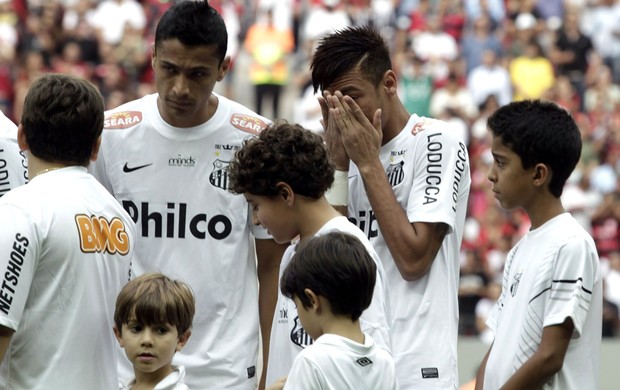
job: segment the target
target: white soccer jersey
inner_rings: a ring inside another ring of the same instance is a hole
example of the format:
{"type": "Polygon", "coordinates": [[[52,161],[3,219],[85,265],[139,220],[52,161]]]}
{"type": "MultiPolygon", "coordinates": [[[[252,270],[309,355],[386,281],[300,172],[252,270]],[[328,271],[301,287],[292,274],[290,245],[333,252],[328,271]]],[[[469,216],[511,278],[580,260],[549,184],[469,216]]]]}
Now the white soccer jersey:
{"type": "Polygon", "coordinates": [[[289,375],[285,383],[284,390],[326,390],[341,389],[364,390],[395,390],[399,388],[397,384],[393,359],[389,353],[376,345],[370,336],[366,335],[364,344],[360,344],[344,337],[333,334],[324,334],[318,338],[316,342],[306,348],[295,358],[289,375]]]}
{"type": "Polygon", "coordinates": [[[0,199],[0,267],[2,278],[0,289],[0,324],[15,331],[0,369],[0,382],[8,389],[94,389],[108,390],[118,386],[116,341],[112,331],[115,300],[123,285],[128,281],[135,236],[134,223],[111,195],[82,167],[68,167],[39,175],[27,184],[12,190],[0,199]]]}
{"type": "MultiPolygon", "coordinates": [[[[291,368],[293,361],[302,350],[312,344],[313,342],[300,323],[294,301],[286,297],[278,289],[278,298],[271,331],[266,383],[271,384],[281,377],[286,376],[291,368]]],[[[343,216],[330,219],[314,236],[319,236],[334,231],[338,231],[350,234],[358,238],[362,242],[377,265],[377,276],[371,304],[362,314],[360,318],[360,324],[363,332],[371,336],[376,342],[378,346],[389,352],[391,348],[389,321],[390,316],[388,286],[382,264],[377,254],[363,233],[343,216]]],[[[280,267],[280,278],[296,251],[296,244],[288,247],[283,257],[280,267]]]]}
{"type": "Polygon", "coordinates": [[[28,182],[27,161],[25,156],[20,150],[17,141],[17,126],[0,111],[0,197],[12,189],[28,182]]]}
{"type": "Polygon", "coordinates": [[[509,253],[503,275],[502,292],[486,324],[495,332],[495,339],[486,364],[484,383],[485,389],[498,389],[535,353],[540,344],[543,327],[562,324],[567,318],[571,318],[575,327],[561,370],[551,378],[544,388],[561,390],[582,389],[598,389],[599,369],[599,355],[601,340],[602,316],[602,287],[599,260],[593,240],[575,219],[565,212],[525,235],[509,253]]]}
{"type": "Polygon", "coordinates": [[[380,158],[396,198],[411,222],[446,223],[450,228],[427,275],[419,280],[408,282],[403,279],[398,270],[381,232],[366,194],[362,178],[356,166],[352,162],[349,173],[349,219],[363,230],[382,260],[386,272],[390,296],[392,348],[399,384],[402,389],[457,389],[458,383],[457,357],[459,252],[462,237],[470,184],[469,159],[466,146],[458,134],[442,128],[441,121],[427,126],[425,130],[414,137],[411,133],[413,126],[423,119],[413,114],[402,132],[381,148],[380,158]]]}
{"type": "MultiPolygon", "coordinates": [[[[184,383],[185,373],[185,369],[183,366],[173,367],[173,372],[168,375],[161,381],[155,386],[153,390],[189,390],[189,387],[184,383]]],[[[120,385],[120,390],[131,390],[135,383],[135,379],[129,383],[125,385],[120,385]]]]}
{"type": "MultiPolygon", "coordinates": [[[[191,337],[183,350],[175,354],[174,365],[185,365],[187,386],[198,389],[255,389],[259,333],[257,276],[254,243],[251,232],[258,238],[269,238],[265,230],[252,224],[249,206],[244,196],[229,193],[227,171],[229,163],[245,138],[253,136],[266,125],[266,120],[243,106],[220,96],[216,112],[206,123],[192,128],[174,128],[162,119],[157,108],[157,95],[153,94],[126,104],[106,114],[102,144],[98,160],[90,166],[94,174],[114,195],[136,222],[139,237],[134,268],[137,275],[150,271],[158,271],[188,283],[195,293],[196,308],[191,337]]],[[[127,368],[125,380],[134,374],[127,368]]]]}

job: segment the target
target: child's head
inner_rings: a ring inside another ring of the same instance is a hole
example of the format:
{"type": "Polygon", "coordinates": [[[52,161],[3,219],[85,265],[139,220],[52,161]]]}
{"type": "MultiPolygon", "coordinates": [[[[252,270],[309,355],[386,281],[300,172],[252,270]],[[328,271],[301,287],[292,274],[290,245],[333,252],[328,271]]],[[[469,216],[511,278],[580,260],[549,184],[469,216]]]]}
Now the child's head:
{"type": "Polygon", "coordinates": [[[23,113],[20,126],[20,146],[28,149],[31,154],[45,161],[65,164],[86,166],[97,151],[97,144],[103,128],[104,104],[102,96],[93,84],[83,79],[67,75],[57,74],[49,74],[42,76],[33,83],[25,97],[23,113]]]}
{"type": "MultiPolygon", "coordinates": [[[[318,210],[313,206],[322,207],[321,199],[334,180],[334,168],[328,157],[327,150],[320,136],[299,126],[282,121],[272,124],[257,137],[246,140],[229,166],[230,191],[244,195],[252,208],[254,222],[259,223],[266,227],[277,243],[287,243],[299,235],[306,221],[304,217],[296,218],[303,215],[309,204],[314,214],[318,210]]],[[[330,207],[326,201],[323,206],[330,207]]]]}
{"type": "Polygon", "coordinates": [[[195,301],[191,288],[186,284],[180,281],[171,279],[160,273],[146,273],[132,280],[125,285],[117,297],[114,318],[114,331],[120,344],[124,348],[128,358],[134,364],[134,368],[143,372],[153,372],[161,370],[171,370],[170,365],[175,352],[179,351],[186,343],[191,333],[191,326],[195,310],[195,301]]]}
{"type": "Polygon", "coordinates": [[[273,197],[278,195],[280,191],[279,183],[286,183],[291,187],[295,194],[313,198],[320,198],[333,183],[334,168],[328,157],[328,153],[321,137],[297,124],[290,124],[284,121],[279,121],[271,124],[256,137],[247,139],[229,166],[230,190],[236,193],[273,197]]]}
{"type": "MultiPolygon", "coordinates": [[[[311,308],[313,297],[324,297],[328,302],[334,315],[348,318],[352,321],[357,321],[365,309],[370,305],[376,280],[376,264],[360,240],[353,236],[342,232],[331,232],[324,235],[313,237],[303,241],[299,245],[296,253],[286,268],[281,278],[281,290],[284,295],[292,299],[298,299],[305,309],[311,308]]],[[[301,324],[308,330],[305,324],[301,324]]]]}
{"type": "MultiPolygon", "coordinates": [[[[582,144],[580,131],[569,112],[552,102],[537,100],[526,100],[511,103],[496,110],[488,120],[487,125],[493,136],[493,144],[507,147],[521,159],[521,169],[528,170],[533,169],[539,164],[543,164],[548,168],[550,176],[548,188],[552,195],[558,198],[561,196],[565,183],[578,162],[580,157],[582,144]]],[[[534,175],[539,174],[534,171],[534,175]]]]}

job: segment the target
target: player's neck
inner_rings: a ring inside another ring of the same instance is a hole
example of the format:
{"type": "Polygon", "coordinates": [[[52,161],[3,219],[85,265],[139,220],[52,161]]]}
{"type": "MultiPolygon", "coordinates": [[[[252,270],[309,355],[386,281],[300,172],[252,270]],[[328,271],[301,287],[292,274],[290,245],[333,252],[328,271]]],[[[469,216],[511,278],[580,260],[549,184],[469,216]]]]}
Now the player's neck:
{"type": "Polygon", "coordinates": [[[342,316],[334,316],[330,320],[325,323],[323,329],[323,334],[334,334],[348,339],[360,344],[365,344],[365,336],[361,329],[359,320],[352,322],[350,318],[342,316]]]}
{"type": "Polygon", "coordinates": [[[131,388],[131,390],[150,390],[154,389],[156,385],[173,372],[173,369],[171,363],[153,372],[142,372],[134,369],[135,375],[135,384],[131,388]]]}
{"type": "Polygon", "coordinates": [[[31,154],[33,153],[28,153],[28,171],[29,181],[36,177],[55,170],[66,167],[64,164],[55,162],[49,162],[36,157],[31,154]]]}
{"type": "Polygon", "coordinates": [[[304,198],[299,208],[300,236],[302,239],[314,236],[326,223],[336,217],[341,216],[341,214],[332,207],[324,197],[317,199],[304,198]]]}
{"type": "Polygon", "coordinates": [[[565,212],[565,210],[560,199],[555,197],[549,193],[545,196],[540,198],[531,206],[525,210],[531,222],[531,231],[543,225],[550,220],[565,212]]]}

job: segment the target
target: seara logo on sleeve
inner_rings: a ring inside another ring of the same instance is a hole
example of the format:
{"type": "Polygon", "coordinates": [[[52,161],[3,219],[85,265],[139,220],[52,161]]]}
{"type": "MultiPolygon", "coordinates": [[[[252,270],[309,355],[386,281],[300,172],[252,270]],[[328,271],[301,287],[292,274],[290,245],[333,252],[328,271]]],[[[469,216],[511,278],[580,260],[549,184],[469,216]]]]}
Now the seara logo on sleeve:
{"type": "Polygon", "coordinates": [[[105,217],[91,216],[82,214],[74,216],[80,237],[80,245],[82,252],[86,253],[105,252],[112,254],[118,253],[125,256],[128,253],[130,245],[129,236],[126,231],[126,227],[121,219],[115,217],[108,221],[105,217]]]}
{"type": "Polygon", "coordinates": [[[261,119],[253,116],[242,114],[236,113],[231,116],[230,123],[236,128],[254,135],[258,135],[267,125],[267,123],[261,119]]]}
{"type": "Polygon", "coordinates": [[[120,112],[114,113],[104,119],[104,128],[109,129],[123,129],[131,127],[141,122],[142,120],[142,113],[139,111],[124,111],[120,112]]]}

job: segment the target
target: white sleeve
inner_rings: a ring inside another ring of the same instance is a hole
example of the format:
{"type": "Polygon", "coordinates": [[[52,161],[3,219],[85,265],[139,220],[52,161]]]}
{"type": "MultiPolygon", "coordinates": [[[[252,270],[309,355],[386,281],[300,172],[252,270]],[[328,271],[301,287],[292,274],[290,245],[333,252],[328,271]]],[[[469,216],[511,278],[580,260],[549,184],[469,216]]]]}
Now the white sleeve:
{"type": "Polygon", "coordinates": [[[285,383],[284,390],[328,390],[323,379],[323,376],[319,368],[304,356],[300,353],[295,359],[285,383]]]}
{"type": "Polygon", "coordinates": [[[466,145],[455,132],[448,130],[442,122],[434,125],[428,130],[418,135],[420,142],[416,145],[414,165],[415,173],[407,208],[407,214],[410,222],[445,223],[449,226],[448,234],[454,231],[459,199],[465,192],[464,186],[469,182],[469,159],[466,145]]]}
{"type": "Polygon", "coordinates": [[[34,222],[25,211],[13,205],[7,204],[0,204],[0,221],[12,221],[7,224],[3,223],[0,233],[0,324],[10,329],[17,330],[27,301],[38,260],[39,252],[38,236],[34,222]]]}
{"type": "Polygon", "coordinates": [[[571,318],[575,327],[575,336],[580,336],[591,306],[595,285],[600,282],[600,273],[596,263],[598,259],[596,252],[591,243],[584,239],[573,238],[565,242],[557,251],[550,292],[547,299],[544,322],[543,326],[562,324],[566,318],[571,318]]]}
{"type": "Polygon", "coordinates": [[[0,198],[9,191],[23,184],[27,183],[28,179],[27,165],[27,161],[24,153],[20,151],[17,142],[17,140],[11,137],[0,137],[0,198]]]}

